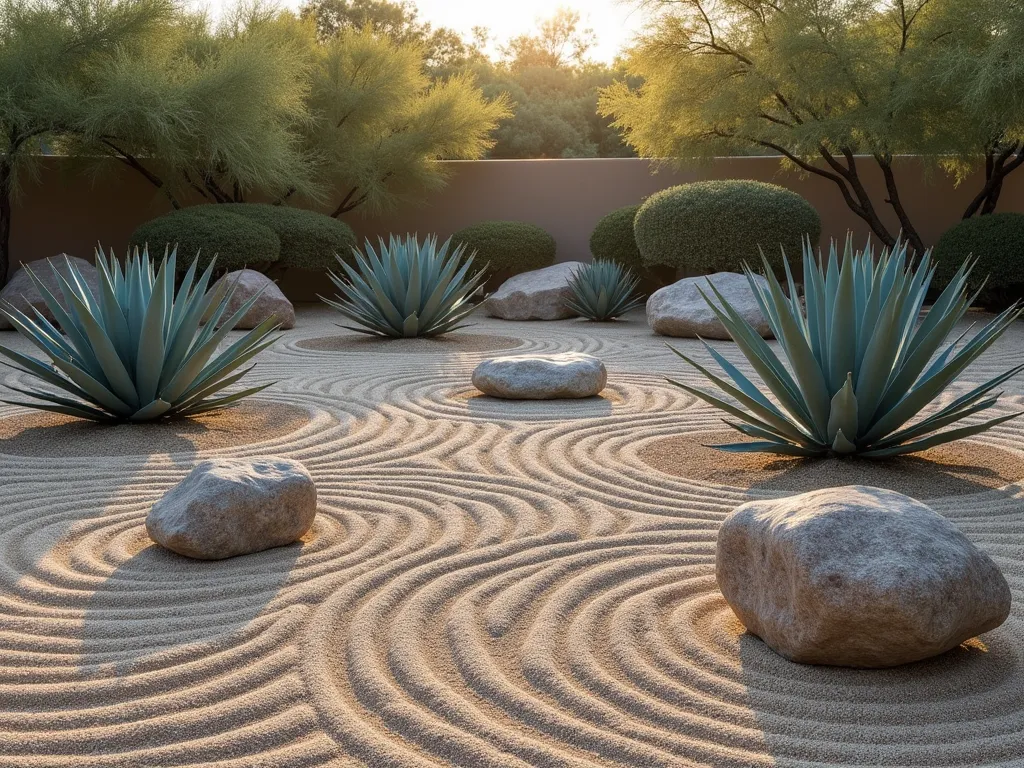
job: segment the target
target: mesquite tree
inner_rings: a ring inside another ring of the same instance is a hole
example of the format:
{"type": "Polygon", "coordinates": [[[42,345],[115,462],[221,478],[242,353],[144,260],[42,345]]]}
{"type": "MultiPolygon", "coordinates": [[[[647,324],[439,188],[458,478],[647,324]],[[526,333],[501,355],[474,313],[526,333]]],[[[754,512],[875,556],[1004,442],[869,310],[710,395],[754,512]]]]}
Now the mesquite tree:
{"type": "Polygon", "coordinates": [[[879,212],[889,205],[911,245],[920,252],[925,246],[901,199],[893,159],[900,154],[923,154],[963,178],[983,155],[986,161],[986,181],[964,216],[994,211],[1005,176],[1024,163],[1024,101],[1021,97],[1021,10],[1014,0],[644,0],[655,19],[628,54],[627,70],[644,81],[637,89],[615,83],[602,94],[601,108],[626,134],[628,142],[644,156],[690,158],[764,150],[779,154],[792,166],[835,183],[849,208],[888,246],[899,234],[885,224],[879,212]],[[876,165],[885,180],[885,200],[874,199],[863,182],[863,164],[876,165]]]}
{"type": "Polygon", "coordinates": [[[314,20],[259,5],[245,7],[214,30],[200,16],[169,31],[169,41],[146,56],[126,59],[98,74],[85,134],[92,145],[135,169],[178,208],[184,195],[213,203],[242,202],[255,192],[280,203],[297,201],[327,205],[335,217],[361,207],[378,211],[406,198],[417,198],[445,183],[445,171],[437,159],[480,157],[490,145],[489,135],[506,111],[503,99],[487,102],[471,80],[463,76],[432,84],[423,73],[423,50],[417,43],[401,43],[371,31],[344,30],[328,40],[318,41],[314,20]]]}
{"type": "Polygon", "coordinates": [[[11,263],[9,248],[13,199],[23,175],[32,171],[45,147],[58,148],[76,129],[88,92],[88,71],[116,56],[133,56],[157,42],[159,29],[169,20],[173,7],[165,0],[116,0],[100,3],[83,0],[3,0],[0,4],[0,285],[4,285],[11,263]]]}

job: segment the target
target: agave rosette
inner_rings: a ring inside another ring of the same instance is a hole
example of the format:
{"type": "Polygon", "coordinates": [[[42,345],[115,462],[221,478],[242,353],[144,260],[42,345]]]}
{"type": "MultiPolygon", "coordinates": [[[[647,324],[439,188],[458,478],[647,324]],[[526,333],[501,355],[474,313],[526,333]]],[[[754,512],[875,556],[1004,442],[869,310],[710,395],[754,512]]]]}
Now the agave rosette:
{"type": "Polygon", "coordinates": [[[582,316],[595,321],[604,321],[616,318],[642,305],[642,298],[636,294],[639,278],[616,262],[608,260],[596,260],[575,270],[568,281],[571,295],[565,302],[568,307],[582,316]]]}
{"type": "Polygon", "coordinates": [[[212,262],[197,279],[197,260],[193,261],[175,293],[176,252],[164,257],[158,269],[145,249],[128,256],[123,270],[117,259],[97,249],[96,263],[100,287],[95,296],[74,264],[67,260],[67,278],[52,265],[66,309],[29,267],[25,268],[56,321],[52,322],[33,306],[31,317],[8,303],[0,304],[0,312],[27,339],[50,358],[46,361],[0,346],[1,362],[55,388],[58,392],[7,385],[13,390],[34,399],[28,402],[7,400],[2,402],[98,421],[147,421],[175,416],[188,416],[224,408],[271,385],[263,385],[224,395],[219,393],[239,381],[253,366],[238,369],[275,341],[267,337],[281,324],[271,316],[217,355],[219,345],[259,298],[258,293],[225,318],[234,287],[223,283],[208,291],[214,267],[212,262]]]}
{"type": "Polygon", "coordinates": [[[391,237],[386,245],[381,237],[378,250],[367,239],[364,254],[353,248],[356,263],[354,267],[337,257],[347,279],[332,272],[328,274],[340,293],[336,299],[319,297],[357,325],[344,327],[357,332],[384,337],[433,337],[464,327],[461,323],[475,308],[470,299],[478,292],[484,276],[483,270],[470,274],[475,254],[465,258],[465,245],[451,249],[451,238],[438,247],[436,237],[428,236],[421,245],[414,234],[402,238],[391,237]]]}
{"type": "Polygon", "coordinates": [[[765,262],[766,288],[754,280],[750,267],[744,268],[755,297],[781,348],[786,363],[709,282],[717,302],[702,294],[764,384],[760,388],[709,344],[703,345],[729,378],[720,377],[676,349],[680,356],[738,404],[680,382],[671,382],[739,420],[725,423],[754,441],[715,446],[726,451],[771,453],[800,456],[847,455],[886,457],[915,452],[980,433],[1021,414],[1013,413],[943,431],[948,426],[995,406],[1001,393],[993,390],[1024,369],[1021,364],[975,387],[924,418],[920,413],[1001,335],[1022,313],[1018,304],[1006,309],[967,340],[970,329],[943,346],[978,294],[968,294],[967,283],[973,263],[964,263],[919,323],[919,318],[934,271],[929,252],[914,265],[908,257],[906,244],[898,243],[875,259],[871,247],[856,253],[849,238],[841,261],[833,242],[826,265],[816,259],[809,241],[803,251],[805,306],[800,303],[788,261],[786,265],[788,296],[765,262]],[[774,396],[775,403],[766,396],[764,387],[774,396]]]}

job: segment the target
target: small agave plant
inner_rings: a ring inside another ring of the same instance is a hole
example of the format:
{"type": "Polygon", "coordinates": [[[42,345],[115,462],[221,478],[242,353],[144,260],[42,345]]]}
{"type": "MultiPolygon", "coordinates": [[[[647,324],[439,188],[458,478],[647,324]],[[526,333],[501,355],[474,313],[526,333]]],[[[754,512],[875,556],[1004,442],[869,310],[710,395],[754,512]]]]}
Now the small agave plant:
{"type": "Polygon", "coordinates": [[[0,346],[0,354],[12,362],[0,361],[70,396],[39,389],[8,388],[32,398],[34,402],[2,401],[91,420],[144,422],[175,416],[188,416],[224,408],[271,385],[258,386],[227,395],[214,396],[240,380],[253,366],[237,370],[275,340],[267,337],[280,325],[274,317],[265,321],[217,355],[218,346],[258,299],[256,295],[223,320],[234,287],[222,286],[207,290],[215,266],[212,262],[197,280],[197,260],[191,264],[176,294],[174,288],[176,253],[166,254],[158,269],[145,249],[128,256],[123,270],[117,259],[98,248],[96,258],[99,281],[98,295],[94,295],[78,269],[68,260],[67,278],[53,267],[67,310],[29,268],[25,267],[57,323],[51,323],[36,309],[32,318],[7,303],[0,304],[0,311],[22,335],[50,358],[46,361],[0,346]]]}
{"type": "Polygon", "coordinates": [[[464,327],[461,323],[475,308],[470,299],[477,293],[484,276],[483,269],[470,275],[475,253],[464,259],[465,245],[451,250],[451,238],[438,247],[436,237],[429,235],[421,245],[414,234],[403,239],[392,236],[387,246],[381,238],[378,252],[367,239],[365,256],[355,249],[356,268],[337,258],[348,280],[332,272],[330,278],[341,294],[336,300],[319,297],[357,325],[344,327],[358,332],[385,337],[433,337],[464,327]]]}
{"type": "Polygon", "coordinates": [[[570,277],[569,284],[572,296],[566,300],[566,305],[580,315],[594,321],[606,321],[614,319],[642,305],[642,298],[635,292],[640,281],[629,269],[625,269],[618,263],[608,260],[597,260],[576,270],[570,277]]]}
{"type": "Polygon", "coordinates": [[[739,420],[725,423],[756,441],[714,446],[727,451],[760,452],[801,456],[856,455],[867,457],[888,457],[925,450],[940,444],[977,434],[1021,414],[1015,413],[945,431],[938,431],[995,405],[1001,393],[991,391],[1024,369],[1024,363],[974,388],[928,416],[909,423],[995,341],[1022,312],[1018,305],[1005,310],[964,343],[967,331],[939,351],[977,294],[966,293],[971,262],[962,266],[919,324],[918,319],[934,270],[928,253],[915,266],[909,262],[905,243],[883,251],[876,262],[870,246],[857,253],[848,238],[841,265],[833,242],[826,266],[816,259],[809,242],[804,245],[803,262],[806,309],[800,304],[788,263],[789,298],[765,262],[766,289],[754,280],[750,267],[745,269],[757,301],[784,353],[786,364],[713,286],[719,305],[704,296],[777,403],[715,349],[703,344],[731,381],[730,383],[675,349],[676,353],[740,405],[679,382],[671,382],[739,420]]]}

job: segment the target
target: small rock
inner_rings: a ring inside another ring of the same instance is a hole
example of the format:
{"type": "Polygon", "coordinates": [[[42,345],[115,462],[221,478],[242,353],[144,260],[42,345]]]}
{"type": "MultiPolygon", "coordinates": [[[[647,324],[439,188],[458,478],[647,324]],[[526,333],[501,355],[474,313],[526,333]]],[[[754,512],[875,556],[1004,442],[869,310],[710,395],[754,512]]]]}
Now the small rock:
{"type": "MultiPolygon", "coordinates": [[[[61,274],[68,278],[69,272],[66,259],[76,266],[94,296],[98,296],[99,288],[99,280],[98,273],[94,265],[82,259],[61,254],[47,259],[30,262],[29,267],[66,310],[67,304],[60,286],[51,266],[56,267],[61,274]]],[[[19,268],[11,277],[9,281],[0,291],[0,301],[6,301],[33,319],[36,317],[30,308],[35,307],[51,322],[57,321],[43,300],[42,296],[24,268],[19,268]]],[[[0,330],[8,330],[14,328],[5,317],[0,316],[0,330]]]]}
{"type": "MultiPolygon", "coordinates": [[[[693,338],[699,336],[703,338],[729,340],[731,336],[701,295],[698,288],[720,307],[720,303],[708,285],[709,280],[739,314],[749,322],[762,337],[771,338],[773,334],[769,325],[762,313],[745,275],[724,272],[706,276],[686,278],[656,291],[649,297],[646,308],[648,323],[655,333],[667,336],[693,338]]],[[[754,280],[768,288],[768,280],[756,274],[754,280]]]]}
{"type": "Polygon", "coordinates": [[[489,296],[484,303],[485,312],[491,316],[507,320],[557,320],[575,317],[579,314],[570,309],[565,302],[572,295],[569,286],[569,278],[583,263],[574,261],[556,264],[552,266],[519,274],[505,281],[498,290],[489,296]]]}
{"type": "Polygon", "coordinates": [[[473,372],[472,381],[475,387],[485,394],[500,398],[538,400],[568,398],[582,398],[594,396],[602,391],[607,381],[606,368],[600,359],[586,354],[570,352],[566,353],[543,355],[521,355],[500,357],[482,361],[473,372]]]}
{"type": "Polygon", "coordinates": [[[283,458],[267,458],[246,460],[218,458],[204,461],[153,506],[146,520],[147,531],[155,542],[179,554],[196,559],[214,560],[252,553],[295,542],[310,529],[316,513],[316,490],[312,477],[300,462],[283,458]]]}
{"type": "Polygon", "coordinates": [[[936,656],[979,634],[995,629],[1009,616],[1011,595],[1007,582],[992,559],[970,542],[953,524],[921,502],[893,491],[863,486],[848,486],[819,490],[779,500],[755,501],[742,505],[726,518],[719,531],[716,557],[717,581],[726,600],[746,628],[787,659],[801,663],[863,667],[888,667],[936,656]]]}
{"type": "Polygon", "coordinates": [[[248,269],[243,269],[226,274],[218,280],[214,287],[225,282],[236,285],[235,290],[221,319],[225,320],[262,289],[260,297],[234,328],[240,330],[252,329],[274,314],[282,324],[281,329],[292,329],[295,324],[295,314],[294,307],[276,284],[260,272],[248,269]]]}

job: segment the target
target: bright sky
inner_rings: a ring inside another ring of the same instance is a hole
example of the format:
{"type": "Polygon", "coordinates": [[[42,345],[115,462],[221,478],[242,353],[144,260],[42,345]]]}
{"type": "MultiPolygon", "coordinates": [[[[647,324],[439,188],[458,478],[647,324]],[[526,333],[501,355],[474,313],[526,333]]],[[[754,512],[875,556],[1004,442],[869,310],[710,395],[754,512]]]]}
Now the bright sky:
{"type": "MultiPolygon", "coordinates": [[[[581,12],[584,27],[592,27],[597,37],[597,46],[590,55],[596,59],[611,62],[621,49],[641,27],[643,17],[633,0],[414,0],[421,19],[428,21],[433,25],[450,27],[469,37],[473,26],[485,26],[491,30],[493,38],[502,43],[512,37],[536,29],[538,19],[551,16],[561,6],[581,12]]],[[[208,8],[216,17],[222,8],[233,4],[235,0],[193,0],[195,6],[208,8]]],[[[278,0],[278,5],[295,9],[302,5],[302,0],[278,0]]]]}

